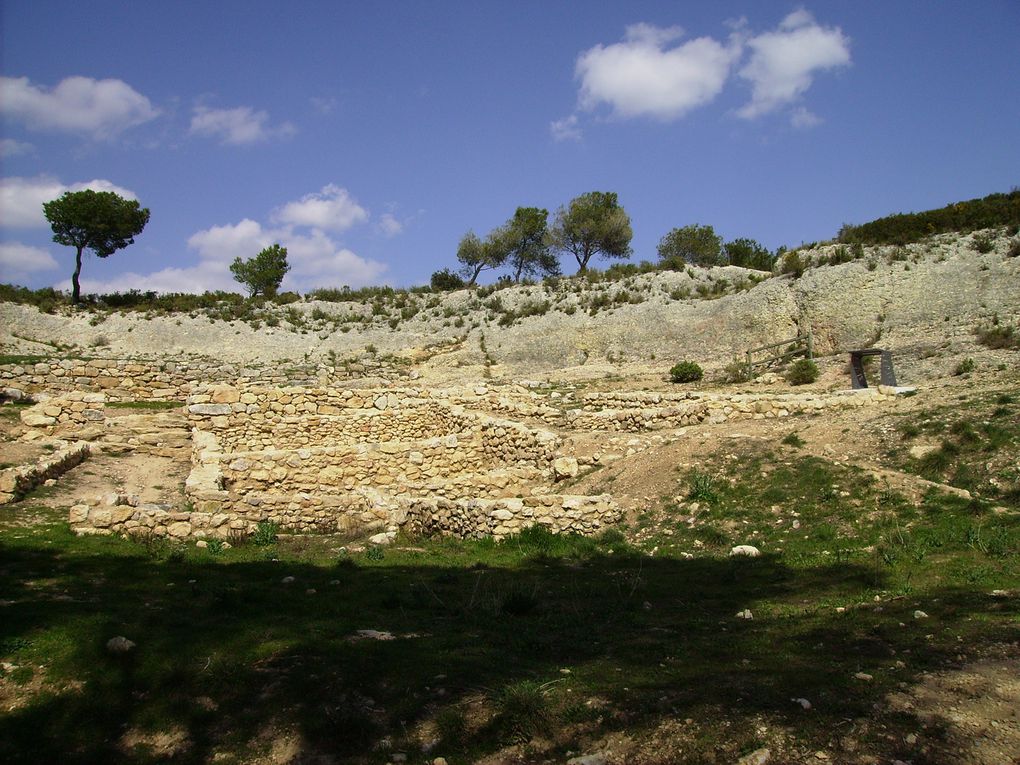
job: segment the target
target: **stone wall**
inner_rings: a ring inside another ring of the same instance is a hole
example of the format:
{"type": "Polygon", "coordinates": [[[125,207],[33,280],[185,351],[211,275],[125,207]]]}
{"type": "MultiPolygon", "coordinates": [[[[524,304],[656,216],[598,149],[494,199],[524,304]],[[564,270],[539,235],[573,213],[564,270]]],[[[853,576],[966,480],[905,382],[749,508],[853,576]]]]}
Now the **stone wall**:
{"type": "Polygon", "coordinates": [[[39,459],[35,464],[8,468],[0,471],[0,505],[13,502],[46,480],[57,477],[86,459],[91,452],[87,442],[79,441],[72,443],[60,443],[54,452],[39,459]]]}
{"type": "Polygon", "coordinates": [[[105,397],[102,393],[75,392],[71,391],[58,397],[47,397],[38,403],[23,410],[20,414],[21,422],[28,427],[51,430],[58,426],[68,426],[94,424],[105,420],[105,397]]]}
{"type": "Polygon", "coordinates": [[[452,536],[460,538],[494,537],[499,540],[538,523],[554,533],[597,534],[620,520],[621,511],[608,495],[593,496],[547,495],[490,499],[403,498],[381,501],[369,491],[342,496],[318,496],[276,495],[250,498],[257,502],[237,504],[232,512],[177,511],[160,505],[131,503],[131,498],[97,498],[92,504],[83,502],[71,508],[69,519],[72,529],[78,534],[109,534],[148,535],[181,539],[231,538],[249,535],[260,522],[272,522],[287,530],[306,532],[371,531],[385,528],[392,533],[402,530],[414,536],[452,536]]]}
{"type": "Polygon", "coordinates": [[[0,364],[0,388],[12,388],[27,393],[102,392],[111,400],[183,400],[195,390],[209,383],[223,382],[233,384],[271,386],[294,385],[341,385],[359,377],[397,379],[403,372],[375,360],[365,360],[343,367],[312,364],[237,365],[211,361],[163,361],[143,359],[55,359],[30,364],[0,364]]]}
{"type": "Polygon", "coordinates": [[[897,395],[896,389],[885,386],[853,391],[848,390],[824,393],[756,394],[715,394],[688,392],[673,394],[647,393],[589,393],[582,398],[582,408],[568,411],[565,418],[572,427],[593,430],[632,431],[693,425],[703,422],[720,423],[732,420],[784,417],[797,413],[810,413],[836,408],[853,408],[888,400],[897,395]]]}
{"type": "Polygon", "coordinates": [[[355,391],[318,387],[260,388],[216,384],[199,386],[188,399],[188,416],[193,427],[192,468],[184,489],[193,507],[189,513],[160,507],[82,505],[72,512],[72,525],[86,533],[148,533],[173,537],[221,537],[249,533],[264,520],[293,531],[397,530],[404,527],[413,533],[486,534],[504,535],[537,521],[556,531],[595,532],[616,517],[619,509],[607,498],[589,499],[542,494],[539,484],[550,479],[560,439],[553,433],[465,409],[417,388],[355,391]],[[421,514],[431,501],[447,503],[440,520],[426,521],[421,514]]]}

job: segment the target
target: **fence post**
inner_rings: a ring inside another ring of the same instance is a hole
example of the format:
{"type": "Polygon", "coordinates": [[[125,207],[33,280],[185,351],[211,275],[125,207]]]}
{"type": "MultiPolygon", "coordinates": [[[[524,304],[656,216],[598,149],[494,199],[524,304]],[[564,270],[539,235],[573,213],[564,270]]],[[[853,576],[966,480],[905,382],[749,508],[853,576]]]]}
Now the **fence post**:
{"type": "Polygon", "coordinates": [[[813,359],[813,337],[810,329],[807,334],[807,357],[809,360],[813,359]]]}

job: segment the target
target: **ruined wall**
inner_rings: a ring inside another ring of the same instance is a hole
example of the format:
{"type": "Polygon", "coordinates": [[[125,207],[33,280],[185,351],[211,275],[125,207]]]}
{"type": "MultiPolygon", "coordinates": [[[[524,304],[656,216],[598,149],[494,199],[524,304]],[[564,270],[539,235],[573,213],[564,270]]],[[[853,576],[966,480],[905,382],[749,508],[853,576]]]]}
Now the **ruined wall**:
{"type": "Polygon", "coordinates": [[[13,388],[30,395],[39,392],[59,394],[63,392],[102,392],[111,400],[184,400],[196,389],[218,382],[245,385],[279,386],[286,385],[340,385],[358,377],[377,377],[389,380],[397,379],[403,372],[380,362],[368,360],[342,367],[309,364],[237,365],[211,361],[163,361],[143,359],[54,359],[31,364],[0,364],[0,388],[13,388]]]}

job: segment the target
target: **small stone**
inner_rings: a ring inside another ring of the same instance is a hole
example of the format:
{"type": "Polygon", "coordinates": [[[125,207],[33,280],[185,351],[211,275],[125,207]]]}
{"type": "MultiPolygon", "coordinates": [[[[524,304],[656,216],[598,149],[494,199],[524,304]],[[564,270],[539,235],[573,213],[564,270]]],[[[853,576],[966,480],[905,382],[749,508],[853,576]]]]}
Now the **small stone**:
{"type": "Polygon", "coordinates": [[[286,576],[281,579],[281,583],[286,584],[290,584],[296,581],[295,577],[293,576],[286,576]]]}
{"type": "Polygon", "coordinates": [[[107,641],[106,648],[109,653],[116,655],[123,655],[128,653],[135,649],[136,645],[134,642],[123,636],[115,636],[107,641]]]}
{"type": "Polygon", "coordinates": [[[205,539],[201,539],[196,542],[196,547],[200,549],[204,549],[208,548],[208,543],[205,539]]]}
{"type": "Polygon", "coordinates": [[[811,710],[812,706],[811,702],[805,698],[793,698],[792,701],[798,704],[805,710],[811,710]]]}
{"type": "Polygon", "coordinates": [[[437,757],[432,760],[432,765],[448,765],[447,760],[443,757],[437,757]]]}
{"type": "Polygon", "coordinates": [[[737,556],[758,557],[762,554],[759,549],[751,545],[737,545],[732,548],[729,554],[732,557],[737,556]]]}
{"type": "Polygon", "coordinates": [[[744,609],[736,614],[735,618],[747,620],[753,620],[753,615],[750,609],[744,609]]]}
{"type": "Polygon", "coordinates": [[[865,682],[870,682],[873,680],[873,676],[870,674],[862,672],[857,672],[854,674],[854,678],[865,682]]]}
{"type": "Polygon", "coordinates": [[[912,746],[917,743],[918,738],[915,734],[911,733],[906,736],[905,740],[907,744],[912,746]]]}
{"type": "Polygon", "coordinates": [[[916,620],[920,620],[928,618],[928,614],[921,610],[915,610],[913,613],[913,618],[916,620]]]}
{"type": "Polygon", "coordinates": [[[606,761],[605,755],[599,753],[595,753],[571,758],[567,760],[567,765],[605,765],[606,761]]]}
{"type": "Polygon", "coordinates": [[[559,457],[553,461],[552,465],[555,476],[557,480],[576,477],[579,471],[578,460],[572,457],[559,457]]]}
{"type": "Polygon", "coordinates": [[[767,748],[761,748],[742,757],[737,761],[737,765],[767,765],[771,760],[771,751],[767,748]]]}

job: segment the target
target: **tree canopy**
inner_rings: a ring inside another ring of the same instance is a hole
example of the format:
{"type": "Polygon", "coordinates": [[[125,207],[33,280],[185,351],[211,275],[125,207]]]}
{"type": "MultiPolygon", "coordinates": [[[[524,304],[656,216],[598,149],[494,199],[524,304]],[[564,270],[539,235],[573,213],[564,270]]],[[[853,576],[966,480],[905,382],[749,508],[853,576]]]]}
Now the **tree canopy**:
{"type": "Polygon", "coordinates": [[[245,285],[248,289],[250,298],[260,295],[267,297],[275,296],[290,266],[287,260],[287,249],[276,243],[260,251],[255,257],[245,260],[237,257],[230,266],[230,270],[235,280],[245,285]]]}
{"type": "Polygon", "coordinates": [[[484,242],[472,231],[467,232],[462,238],[458,246],[457,259],[461,264],[461,273],[466,281],[468,288],[474,286],[480,273],[484,270],[497,268],[503,265],[507,258],[507,250],[500,228],[488,234],[484,242]]]}
{"type": "Polygon", "coordinates": [[[141,233],[150,218],[150,209],[140,207],[138,200],[128,200],[112,192],[87,189],[76,192],[67,192],[58,198],[43,204],[44,213],[54,233],[53,241],[59,244],[76,248],[75,270],[72,275],[72,301],[76,304],[81,302],[79,281],[82,265],[82,253],[87,249],[102,259],[134,242],[134,237],[141,233]]]}
{"type": "Polygon", "coordinates": [[[518,207],[514,215],[503,228],[502,236],[505,242],[507,253],[507,262],[513,272],[514,281],[519,282],[523,276],[551,276],[559,273],[559,265],[555,255],[551,252],[547,238],[547,210],[533,207],[518,207]]]}
{"type": "Polygon", "coordinates": [[[775,257],[770,253],[768,249],[755,240],[747,238],[738,238],[724,245],[725,256],[730,265],[765,271],[770,271],[775,257]]]}
{"type": "Polygon", "coordinates": [[[633,234],[629,217],[618,202],[616,193],[592,191],[581,195],[572,200],[568,206],[558,210],[555,221],[549,233],[549,243],[554,250],[573,254],[582,273],[586,271],[590,260],[596,255],[608,258],[628,258],[632,253],[630,244],[633,234]]]}
{"type": "Polygon", "coordinates": [[[720,264],[722,260],[722,238],[716,234],[712,226],[691,225],[673,229],[662,238],[658,246],[658,253],[662,267],[679,270],[688,264],[706,267],[720,264]]]}

